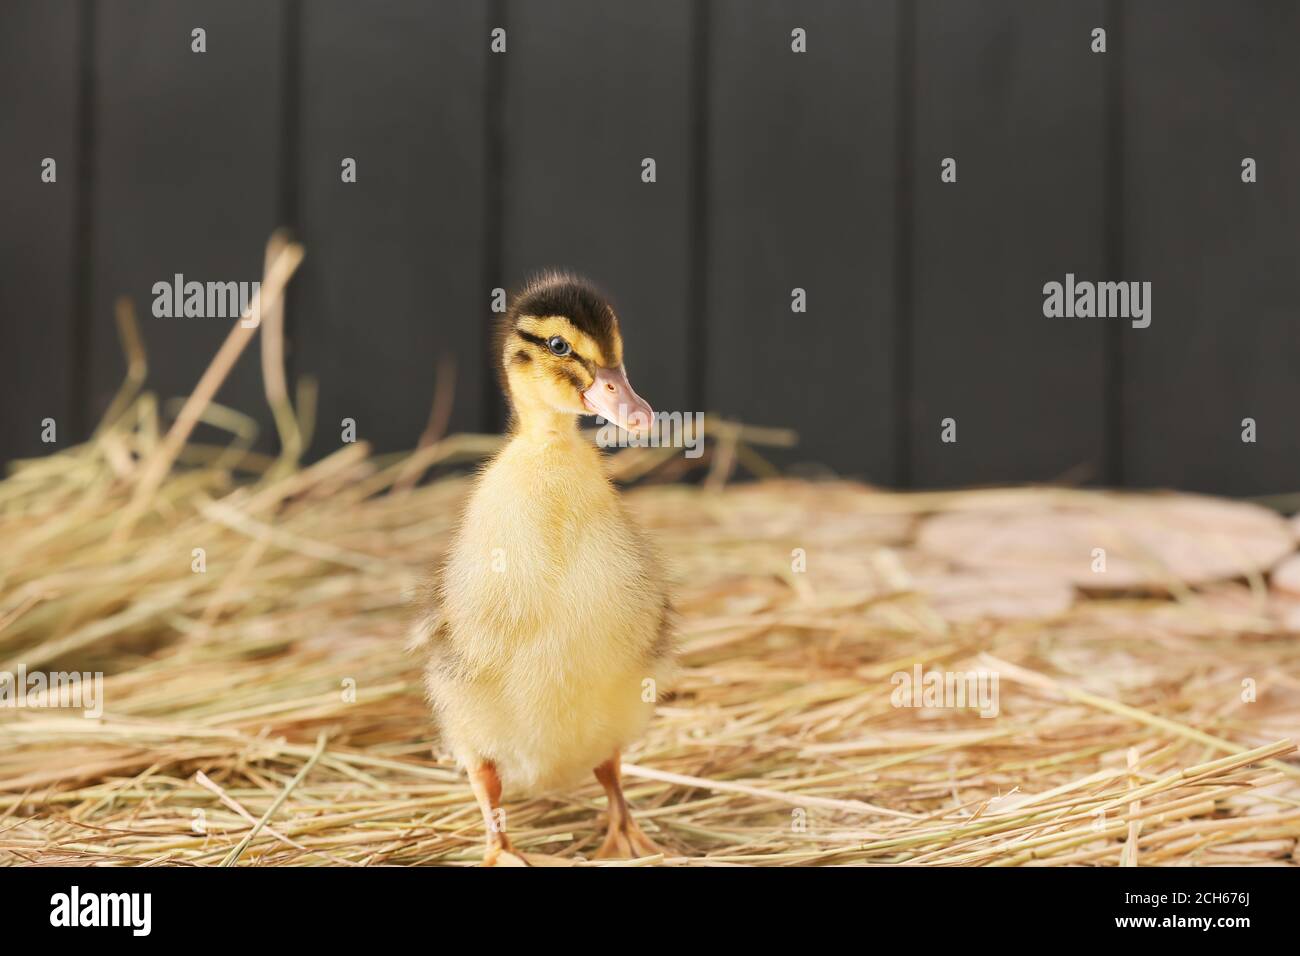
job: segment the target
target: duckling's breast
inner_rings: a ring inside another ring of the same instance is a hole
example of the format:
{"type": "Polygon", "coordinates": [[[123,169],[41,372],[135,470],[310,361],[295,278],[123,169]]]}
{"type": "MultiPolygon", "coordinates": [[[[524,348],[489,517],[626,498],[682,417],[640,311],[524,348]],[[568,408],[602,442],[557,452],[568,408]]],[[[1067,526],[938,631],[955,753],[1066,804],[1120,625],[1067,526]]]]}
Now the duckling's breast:
{"type": "Polygon", "coordinates": [[[492,759],[507,789],[533,792],[563,785],[578,779],[644,731],[659,687],[668,676],[664,588],[658,562],[643,536],[627,517],[594,449],[510,447],[483,473],[447,562],[442,583],[443,624],[428,673],[429,689],[446,739],[464,763],[492,759]]]}

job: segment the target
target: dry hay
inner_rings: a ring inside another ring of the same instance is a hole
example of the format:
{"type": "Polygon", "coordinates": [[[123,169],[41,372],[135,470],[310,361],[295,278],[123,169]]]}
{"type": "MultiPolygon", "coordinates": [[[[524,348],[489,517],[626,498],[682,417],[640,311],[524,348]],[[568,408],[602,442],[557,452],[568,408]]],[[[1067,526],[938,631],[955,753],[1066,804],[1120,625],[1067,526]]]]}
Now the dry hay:
{"type": "MultiPolygon", "coordinates": [[[[1033,515],[1050,542],[1078,509],[1131,528],[1164,501],[1057,490],[899,495],[841,482],[726,483],[733,467],[768,473],[754,446],[785,436],[711,421],[704,485],[654,484],[682,466],[671,450],[627,449],[612,460],[622,478],[647,478],[628,498],[676,567],[684,673],[626,767],[629,798],[670,864],[1140,864],[1295,863],[1300,824],[1300,774],[1292,742],[1300,714],[1300,662],[1290,596],[1270,589],[1262,563],[1236,568],[1244,580],[1179,581],[1163,566],[1149,591],[1078,590],[1077,569],[984,564],[927,547],[946,521],[996,503],[1002,514],[1033,515]],[[897,673],[995,671],[999,675],[998,716],[986,719],[969,707],[894,707],[897,673]]],[[[243,420],[202,396],[190,418],[236,426],[243,438],[225,450],[163,435],[154,399],[140,390],[144,357],[134,345],[131,377],[107,424],[88,444],[22,465],[0,485],[0,670],[104,670],[105,715],[92,720],[66,710],[0,708],[0,861],[9,864],[467,865],[480,857],[481,822],[465,781],[433,741],[415,660],[403,653],[406,591],[440,556],[469,482],[453,473],[419,484],[425,470],[490,453],[495,437],[430,435],[413,455],[375,459],[360,443],[298,468],[310,394],[293,411],[282,383],[267,382],[286,454],[276,460],[246,453],[243,420]],[[192,573],[193,548],[206,550],[206,572],[192,573]]],[[[595,784],[510,807],[513,838],[524,850],[574,862],[600,845],[603,798],[595,784]]],[[[263,352],[279,348],[274,311],[264,311],[263,352]]],[[[1225,547],[1221,534],[1184,547],[1225,547]]]]}

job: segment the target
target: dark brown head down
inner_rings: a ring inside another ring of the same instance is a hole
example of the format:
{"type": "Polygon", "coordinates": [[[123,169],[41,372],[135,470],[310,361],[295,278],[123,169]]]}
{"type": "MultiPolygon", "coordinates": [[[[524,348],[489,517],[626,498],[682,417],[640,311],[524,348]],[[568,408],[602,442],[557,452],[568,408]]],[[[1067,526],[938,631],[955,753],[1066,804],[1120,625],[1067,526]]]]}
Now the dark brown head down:
{"type": "Polygon", "coordinates": [[[617,332],[617,320],[613,309],[602,293],[589,280],[569,273],[547,272],[532,279],[515,297],[507,317],[516,321],[522,314],[541,317],[554,315],[567,317],[582,331],[608,348],[617,332]]]}
{"type": "MultiPolygon", "coordinates": [[[[497,355],[501,354],[505,338],[517,327],[521,317],[529,316],[540,318],[554,316],[567,318],[575,327],[595,341],[605,356],[613,357],[621,352],[618,323],[614,310],[601,292],[587,279],[567,272],[549,271],[535,276],[513,298],[498,328],[497,355]]],[[[583,356],[598,363],[602,356],[583,356]]]]}

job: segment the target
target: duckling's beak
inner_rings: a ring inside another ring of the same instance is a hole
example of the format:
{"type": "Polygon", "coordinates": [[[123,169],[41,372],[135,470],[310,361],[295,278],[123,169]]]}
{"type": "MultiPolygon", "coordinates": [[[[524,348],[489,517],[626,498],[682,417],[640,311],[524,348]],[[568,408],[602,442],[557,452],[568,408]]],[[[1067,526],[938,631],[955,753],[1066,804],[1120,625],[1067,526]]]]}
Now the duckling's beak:
{"type": "Polygon", "coordinates": [[[633,434],[649,430],[654,414],[651,408],[633,389],[623,367],[613,368],[597,368],[594,382],[583,394],[584,405],[591,413],[599,416],[633,434]]]}

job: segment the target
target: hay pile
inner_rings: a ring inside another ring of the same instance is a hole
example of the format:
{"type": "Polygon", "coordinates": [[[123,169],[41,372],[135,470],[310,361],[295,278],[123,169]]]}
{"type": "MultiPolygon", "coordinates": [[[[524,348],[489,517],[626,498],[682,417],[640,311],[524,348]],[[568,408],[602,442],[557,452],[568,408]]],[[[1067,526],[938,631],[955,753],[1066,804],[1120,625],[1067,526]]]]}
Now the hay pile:
{"type": "MultiPolygon", "coordinates": [[[[1291,740],[1300,725],[1296,600],[1263,573],[1295,545],[1281,518],[1197,499],[1207,534],[1180,532],[1178,551],[1217,569],[1194,583],[1175,576],[1138,525],[1170,501],[1053,490],[899,495],[841,482],[726,482],[733,469],[767,472],[755,447],[787,436],[710,421],[703,484],[654,483],[684,467],[672,450],[626,449],[613,459],[633,506],[676,568],[684,674],[626,767],[628,793],[645,828],[677,864],[1142,864],[1296,863],[1300,822],[1300,769],[1291,740]],[[894,707],[897,674],[921,671],[997,673],[997,717],[953,706],[894,707]],[[1081,577],[1066,541],[1081,522],[1122,575],[1081,577]],[[1038,537],[1019,524],[1000,551],[986,540],[1014,514],[1039,520],[1038,537]],[[980,549],[968,543],[973,512],[990,522],[980,549]]],[[[0,669],[105,671],[103,717],[45,708],[0,709],[0,862],[7,864],[414,865],[475,863],[481,852],[481,822],[467,785],[432,738],[416,660],[404,654],[407,591],[441,555],[469,482],[454,472],[421,484],[425,470],[475,459],[495,448],[495,437],[430,435],[413,455],[376,459],[359,443],[299,468],[311,393],[291,406],[278,372],[278,296],[301,251],[277,239],[269,250],[262,330],[268,389],[286,452],[276,460],[248,453],[243,419],[210,400],[251,332],[239,330],[165,435],[154,398],[140,390],[144,361],[128,313],[120,315],[133,370],[105,425],[88,444],[22,465],[0,485],[0,669]],[[243,435],[226,449],[193,443],[190,429],[205,420],[243,435]]],[[[603,797],[594,780],[584,789],[509,807],[513,840],[526,852],[576,861],[600,845],[603,797]]]]}

